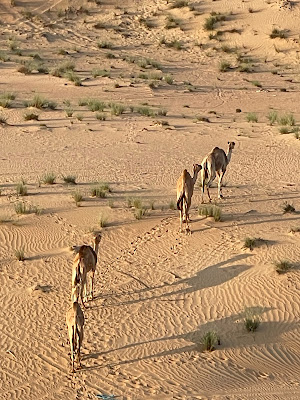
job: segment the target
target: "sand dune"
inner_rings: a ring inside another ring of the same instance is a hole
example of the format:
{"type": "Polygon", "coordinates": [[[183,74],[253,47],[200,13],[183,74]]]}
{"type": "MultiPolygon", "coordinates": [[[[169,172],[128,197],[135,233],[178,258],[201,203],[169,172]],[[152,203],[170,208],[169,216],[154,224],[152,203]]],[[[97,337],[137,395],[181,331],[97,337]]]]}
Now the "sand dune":
{"type": "Polygon", "coordinates": [[[1,300],[0,399],[92,399],[99,395],[113,395],[121,399],[299,399],[299,330],[300,188],[299,95],[299,1],[256,1],[188,2],[182,8],[177,1],[49,1],[3,0],[0,6],[0,119],[1,162],[0,231],[0,296],[1,300]],[[224,200],[217,200],[216,183],[210,191],[222,212],[221,222],[199,215],[200,189],[196,183],[191,210],[191,235],[180,234],[178,212],[172,209],[176,202],[176,182],[185,167],[190,171],[215,145],[225,149],[228,141],[235,141],[236,145],[225,176],[224,200]],[[96,299],[85,310],[85,336],[83,344],[83,368],[71,375],[65,315],[70,303],[72,246],[91,242],[92,232],[101,230],[102,234],[95,284],[96,299]],[[213,352],[203,352],[202,337],[208,331],[216,331],[220,341],[213,352]],[[244,326],[245,308],[261,319],[258,330],[248,333],[244,326]],[[100,183],[108,183],[111,190],[104,198],[93,197],[90,189],[100,183]],[[288,260],[294,268],[284,274],[276,274],[273,262],[288,260]],[[135,219],[134,199],[139,199],[148,211],[141,219],[135,219]],[[49,106],[26,105],[35,95],[42,97],[49,106]],[[23,201],[32,213],[18,215],[14,208],[23,201]],[[253,250],[244,248],[245,237],[259,238],[253,250]],[[57,177],[54,186],[43,183],[44,175],[51,172],[57,177]],[[16,184],[23,181],[29,195],[23,196],[16,194],[16,184]],[[212,30],[204,30],[205,20],[217,16],[212,30]],[[295,213],[283,213],[284,202],[295,206],[295,213]],[[63,178],[74,174],[77,185],[65,184],[63,178]],[[77,190],[84,198],[77,208],[73,196],[77,190]],[[24,250],[25,261],[17,261],[15,250],[24,250]],[[8,93],[16,94],[7,105],[3,100],[8,93]],[[282,38],[269,37],[275,27],[282,38]],[[25,119],[24,114],[36,114],[38,119],[25,119]],[[107,219],[107,226],[101,229],[99,220],[107,219]]]}

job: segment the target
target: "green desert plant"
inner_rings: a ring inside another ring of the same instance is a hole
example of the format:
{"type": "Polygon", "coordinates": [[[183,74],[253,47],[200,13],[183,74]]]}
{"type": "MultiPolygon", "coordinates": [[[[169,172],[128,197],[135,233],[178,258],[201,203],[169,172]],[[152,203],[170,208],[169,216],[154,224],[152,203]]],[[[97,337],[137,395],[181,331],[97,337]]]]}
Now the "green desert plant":
{"type": "Polygon", "coordinates": [[[270,123],[270,125],[273,125],[276,121],[277,123],[278,117],[278,112],[274,110],[270,110],[267,116],[267,117],[270,123]]]}
{"type": "Polygon", "coordinates": [[[270,38],[274,39],[275,38],[286,38],[287,36],[285,30],[279,30],[278,28],[274,28],[271,33],[270,36],[270,38]]]}
{"type": "Polygon", "coordinates": [[[73,71],[75,70],[75,66],[74,62],[70,61],[66,61],[60,64],[50,72],[51,74],[52,75],[58,77],[62,77],[69,71],[73,71]]]}
{"type": "Polygon", "coordinates": [[[288,114],[286,114],[282,116],[279,118],[279,123],[282,125],[287,126],[294,126],[295,124],[295,119],[292,113],[288,114]]]}
{"type": "Polygon", "coordinates": [[[244,311],[244,325],[246,329],[248,332],[252,332],[256,331],[260,324],[260,320],[259,316],[256,311],[251,308],[246,307],[244,311]]]}
{"type": "Polygon", "coordinates": [[[244,243],[243,247],[246,248],[250,249],[252,251],[253,249],[258,243],[262,241],[262,239],[260,238],[251,237],[247,237],[244,239],[244,243]]]}
{"type": "Polygon", "coordinates": [[[219,65],[219,71],[221,72],[225,72],[229,70],[230,68],[231,67],[229,62],[225,61],[221,61],[219,65]]]}
{"type": "Polygon", "coordinates": [[[295,211],[295,207],[291,204],[290,204],[286,201],[285,201],[282,207],[284,213],[294,213],[295,211]]]}
{"type": "Polygon", "coordinates": [[[32,213],[39,214],[41,213],[41,211],[37,206],[29,205],[21,201],[14,203],[14,206],[16,214],[28,214],[32,213]]]}
{"type": "Polygon", "coordinates": [[[126,109],[126,107],[121,104],[114,103],[110,103],[109,105],[111,112],[112,115],[114,115],[118,116],[124,113],[126,109]]]}
{"type": "Polygon", "coordinates": [[[17,184],[16,189],[16,194],[22,196],[26,196],[28,193],[27,186],[21,182],[17,184]]]}
{"type": "Polygon", "coordinates": [[[199,215],[207,217],[213,217],[216,222],[221,221],[222,216],[222,212],[221,208],[215,205],[207,205],[203,206],[203,205],[199,207],[199,215]]]}
{"type": "Polygon", "coordinates": [[[105,121],[106,119],[106,118],[105,114],[101,113],[97,113],[96,115],[96,119],[100,121],[105,121]]]}
{"type": "Polygon", "coordinates": [[[25,113],[24,116],[24,120],[28,121],[31,120],[37,120],[39,119],[39,115],[37,113],[31,112],[27,112],[29,113],[25,113]]]}
{"type": "Polygon", "coordinates": [[[42,178],[42,182],[45,184],[49,184],[50,185],[54,184],[56,179],[56,175],[52,172],[48,172],[44,174],[42,178]]]}
{"type": "Polygon", "coordinates": [[[68,72],[67,70],[63,76],[70,81],[74,83],[75,86],[82,86],[81,79],[73,70],[68,70],[68,72]]]}
{"type": "Polygon", "coordinates": [[[141,208],[136,208],[134,212],[134,217],[138,220],[142,219],[142,218],[148,214],[148,209],[145,207],[141,208]]]}
{"type": "Polygon", "coordinates": [[[107,187],[107,184],[99,184],[97,185],[92,187],[91,190],[91,196],[101,198],[105,198],[107,196],[107,192],[110,192],[109,187],[107,187]]]}
{"type": "Polygon", "coordinates": [[[101,214],[100,215],[99,220],[99,224],[101,228],[107,227],[108,225],[108,219],[105,215],[101,214]]]}
{"type": "Polygon", "coordinates": [[[251,112],[250,112],[246,114],[246,118],[247,122],[253,122],[257,123],[258,122],[258,118],[256,114],[257,113],[251,112]]]}
{"type": "Polygon", "coordinates": [[[262,85],[259,81],[253,80],[255,81],[251,81],[252,84],[257,87],[261,88],[262,86],[262,85]]]}
{"type": "Polygon", "coordinates": [[[75,191],[72,195],[72,197],[74,200],[77,207],[79,207],[81,203],[83,200],[83,196],[81,192],[79,191],[75,191]]]}
{"type": "Polygon", "coordinates": [[[104,69],[105,70],[99,69],[93,69],[92,72],[92,76],[95,78],[99,76],[102,77],[110,77],[110,72],[108,72],[108,71],[104,69]]]}
{"type": "Polygon", "coordinates": [[[62,176],[64,182],[67,184],[71,184],[76,185],[76,176],[72,175],[63,176],[65,175],[62,176]]]}
{"type": "Polygon", "coordinates": [[[188,1],[184,0],[175,0],[170,6],[171,9],[177,8],[181,8],[189,6],[188,5],[188,1]]]}
{"type": "Polygon", "coordinates": [[[48,100],[44,98],[37,94],[36,94],[31,101],[25,101],[24,104],[27,107],[34,107],[40,109],[46,108],[55,109],[57,105],[55,102],[48,100]]]}
{"type": "Polygon", "coordinates": [[[290,132],[288,127],[284,126],[280,127],[279,130],[280,134],[288,134],[290,132]]]}
{"type": "Polygon", "coordinates": [[[274,262],[275,271],[279,274],[282,274],[288,271],[293,267],[292,263],[286,260],[282,260],[274,262]]]}
{"type": "Polygon", "coordinates": [[[210,352],[214,350],[216,345],[217,345],[219,340],[218,337],[217,333],[214,331],[209,331],[203,335],[200,343],[202,344],[205,351],[209,351],[210,352]]]}
{"type": "Polygon", "coordinates": [[[24,261],[25,259],[24,248],[22,247],[23,248],[16,249],[15,252],[15,257],[16,257],[18,261],[24,261]]]}
{"type": "Polygon", "coordinates": [[[170,15],[166,17],[166,21],[165,28],[168,29],[173,29],[179,26],[179,21],[172,16],[170,15]]]}
{"type": "Polygon", "coordinates": [[[16,97],[16,95],[12,93],[2,93],[0,96],[0,106],[4,108],[9,108],[11,106],[12,100],[14,100],[16,97]]]}
{"type": "Polygon", "coordinates": [[[0,114],[0,124],[5,125],[7,121],[7,117],[5,117],[5,116],[0,114]]]}

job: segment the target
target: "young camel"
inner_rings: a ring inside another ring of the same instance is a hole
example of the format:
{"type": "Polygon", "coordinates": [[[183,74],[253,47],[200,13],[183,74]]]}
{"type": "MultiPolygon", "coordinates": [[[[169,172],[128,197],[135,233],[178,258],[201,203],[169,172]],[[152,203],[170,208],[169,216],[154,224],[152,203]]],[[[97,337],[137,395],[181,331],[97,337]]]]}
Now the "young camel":
{"type": "Polygon", "coordinates": [[[211,199],[209,191],[209,187],[215,178],[217,173],[219,178],[218,187],[218,198],[223,198],[222,189],[222,181],[226,171],[228,165],[231,159],[232,152],[235,146],[235,142],[228,142],[228,151],[226,155],[223,149],[216,147],[203,159],[202,164],[201,178],[202,190],[201,202],[204,203],[204,188],[206,185],[207,193],[209,198],[209,202],[211,202],[211,199]]]}
{"type": "Polygon", "coordinates": [[[69,340],[70,342],[71,354],[72,372],[75,372],[74,365],[76,356],[77,360],[78,364],[79,362],[79,367],[81,367],[81,360],[80,351],[83,339],[84,315],[79,304],[76,300],[72,305],[70,309],[67,310],[66,317],[66,322],[68,329],[69,340]]]}
{"type": "Polygon", "coordinates": [[[180,212],[180,231],[182,231],[182,222],[186,222],[186,232],[190,232],[189,223],[189,211],[195,183],[199,172],[202,168],[202,166],[198,164],[193,164],[193,172],[194,174],[192,178],[189,172],[185,169],[180,177],[177,182],[177,208],[180,212]]]}
{"type": "Polygon", "coordinates": [[[87,279],[90,274],[90,290],[89,294],[92,300],[94,297],[94,278],[97,262],[97,257],[99,246],[101,239],[101,235],[99,234],[94,236],[93,241],[93,249],[91,246],[85,245],[80,246],[76,255],[73,262],[72,275],[72,297],[73,301],[78,301],[79,296],[81,297],[82,303],[85,308],[84,300],[87,300],[87,279]],[[83,299],[83,289],[85,296],[83,299]]]}

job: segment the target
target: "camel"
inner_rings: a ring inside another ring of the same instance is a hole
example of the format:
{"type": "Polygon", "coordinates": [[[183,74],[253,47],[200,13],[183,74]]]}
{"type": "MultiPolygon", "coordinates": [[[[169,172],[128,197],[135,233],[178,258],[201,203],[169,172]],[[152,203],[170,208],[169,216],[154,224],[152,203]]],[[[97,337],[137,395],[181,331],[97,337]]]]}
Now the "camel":
{"type": "Polygon", "coordinates": [[[74,366],[75,360],[75,355],[79,364],[79,367],[81,367],[81,360],[80,351],[83,340],[84,315],[79,304],[76,300],[72,305],[70,309],[67,310],[66,317],[66,323],[68,328],[68,332],[70,344],[71,352],[71,356],[72,372],[75,372],[74,366]]]}
{"type": "Polygon", "coordinates": [[[207,193],[209,198],[209,202],[211,202],[211,199],[209,191],[209,187],[215,178],[217,173],[219,178],[218,187],[218,198],[223,199],[222,188],[222,181],[226,171],[228,165],[231,159],[231,155],[233,150],[235,146],[235,142],[228,142],[228,151],[226,155],[224,150],[216,147],[203,159],[202,164],[201,178],[202,190],[201,203],[204,203],[204,188],[206,185],[207,193]]]}
{"type": "Polygon", "coordinates": [[[85,308],[84,300],[87,300],[87,278],[90,274],[90,291],[89,295],[93,301],[94,295],[94,278],[97,262],[97,257],[101,236],[102,235],[98,234],[93,237],[93,248],[87,245],[83,245],[78,248],[78,252],[75,257],[73,262],[72,275],[72,301],[78,301],[80,295],[82,303],[85,308]],[[83,298],[83,289],[85,293],[85,298],[83,298]]]}
{"type": "Polygon", "coordinates": [[[180,231],[182,231],[182,222],[186,222],[186,232],[190,232],[189,223],[189,211],[195,183],[199,172],[202,168],[202,166],[198,164],[193,164],[193,172],[194,174],[192,178],[189,172],[185,169],[180,177],[177,182],[177,208],[180,212],[180,231]]]}

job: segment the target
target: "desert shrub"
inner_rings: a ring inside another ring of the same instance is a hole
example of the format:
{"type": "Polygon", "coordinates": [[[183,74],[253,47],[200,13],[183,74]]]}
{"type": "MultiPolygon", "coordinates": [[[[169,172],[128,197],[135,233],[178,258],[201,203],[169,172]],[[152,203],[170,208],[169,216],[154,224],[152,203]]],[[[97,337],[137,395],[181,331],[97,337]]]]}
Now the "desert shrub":
{"type": "Polygon", "coordinates": [[[81,79],[73,70],[68,70],[64,75],[64,77],[68,79],[69,81],[73,82],[75,86],[82,86],[81,79]]]}
{"type": "Polygon", "coordinates": [[[106,118],[105,114],[101,113],[97,113],[96,115],[96,119],[101,121],[105,121],[106,119],[106,118]]]}
{"type": "Polygon", "coordinates": [[[244,325],[246,329],[248,332],[252,332],[256,331],[260,324],[260,319],[256,312],[253,309],[249,308],[245,308],[244,315],[244,325]]]}
{"type": "Polygon", "coordinates": [[[79,191],[75,191],[72,195],[72,197],[74,200],[77,207],[79,207],[81,202],[82,200],[83,202],[83,196],[81,192],[79,191]]]}
{"type": "Polygon", "coordinates": [[[170,14],[168,17],[167,15],[165,27],[167,29],[173,29],[179,26],[179,21],[172,16],[170,14]]]}
{"type": "Polygon", "coordinates": [[[75,67],[75,64],[71,61],[66,61],[60,64],[55,68],[51,71],[51,75],[58,77],[63,77],[66,73],[70,71],[74,71],[75,67]]]}
{"type": "Polygon", "coordinates": [[[285,126],[281,127],[279,129],[280,134],[288,134],[289,132],[289,128],[285,126]]]}
{"type": "Polygon", "coordinates": [[[81,114],[77,114],[76,117],[78,121],[82,121],[83,119],[83,115],[81,114]]]}
{"type": "Polygon", "coordinates": [[[163,79],[167,84],[172,85],[174,81],[173,77],[170,75],[167,75],[163,76],[163,79]]]}
{"type": "Polygon", "coordinates": [[[21,182],[17,184],[16,189],[16,194],[22,196],[24,196],[28,194],[27,186],[21,182]]]}
{"type": "Polygon", "coordinates": [[[171,9],[177,8],[181,8],[189,6],[188,5],[188,1],[184,0],[175,0],[170,6],[171,9]]]}
{"type": "Polygon", "coordinates": [[[203,205],[199,207],[199,215],[207,217],[213,217],[216,222],[221,221],[222,213],[222,212],[221,208],[215,205],[209,205],[203,206],[203,205]]]}
{"type": "Polygon", "coordinates": [[[33,64],[30,62],[26,62],[25,64],[21,65],[17,68],[17,71],[26,75],[31,74],[33,72],[34,68],[33,64]]]}
{"type": "Polygon", "coordinates": [[[101,214],[99,218],[99,224],[101,228],[107,227],[108,225],[108,219],[105,215],[101,214]]]}
{"type": "Polygon", "coordinates": [[[121,104],[114,103],[110,103],[109,105],[111,112],[112,115],[114,115],[118,116],[124,113],[126,109],[126,107],[121,104]]]}
{"type": "Polygon", "coordinates": [[[5,116],[0,114],[0,124],[5,125],[7,120],[7,116],[6,118],[5,116]]]}
{"type": "Polygon", "coordinates": [[[98,111],[103,111],[105,108],[106,104],[103,102],[96,99],[88,99],[86,103],[87,106],[89,110],[93,112],[98,111]]]}
{"type": "Polygon", "coordinates": [[[4,108],[9,108],[11,105],[12,99],[13,101],[16,97],[16,95],[12,93],[2,93],[0,96],[0,106],[4,108]]]}
{"type": "Polygon", "coordinates": [[[262,84],[258,81],[251,81],[252,84],[257,87],[261,88],[262,86],[262,84]]]}
{"type": "Polygon", "coordinates": [[[231,66],[229,62],[225,61],[221,61],[219,65],[219,71],[221,72],[225,72],[229,70],[231,66]]]}
{"type": "Polygon", "coordinates": [[[177,50],[182,50],[183,48],[183,43],[180,41],[176,39],[173,40],[165,43],[166,47],[171,48],[173,48],[177,50]]]}
{"type": "Polygon", "coordinates": [[[39,214],[41,213],[41,211],[37,206],[29,205],[21,201],[14,203],[14,206],[16,214],[28,214],[32,213],[39,214]]]}
{"type": "Polygon", "coordinates": [[[256,114],[257,113],[252,112],[250,112],[246,114],[246,118],[247,122],[255,122],[257,123],[258,122],[258,118],[256,114]]]}
{"type": "Polygon", "coordinates": [[[284,30],[280,30],[276,28],[274,28],[271,33],[270,36],[270,38],[274,39],[275,38],[286,38],[287,36],[285,31],[284,30]]]}
{"type": "Polygon", "coordinates": [[[25,259],[24,248],[22,247],[23,248],[16,249],[15,252],[15,257],[16,257],[18,261],[24,261],[25,259]]]}
{"type": "Polygon", "coordinates": [[[149,207],[151,210],[155,210],[155,200],[154,202],[153,200],[149,202],[149,207]]]}
{"type": "Polygon", "coordinates": [[[286,114],[280,117],[279,119],[279,123],[282,125],[286,126],[286,125],[290,126],[294,126],[295,124],[295,119],[292,113],[288,114],[286,114]]]}
{"type": "Polygon", "coordinates": [[[102,77],[110,77],[110,72],[108,72],[108,71],[104,69],[105,70],[99,69],[93,69],[92,72],[92,76],[95,78],[99,76],[102,77]]]}
{"type": "Polygon", "coordinates": [[[112,49],[113,47],[112,43],[104,41],[100,42],[97,43],[98,48],[107,49],[112,49]]]}
{"type": "Polygon", "coordinates": [[[56,179],[56,175],[52,172],[47,172],[49,173],[45,173],[42,178],[42,182],[45,184],[49,184],[50,185],[54,184],[56,179]]]}
{"type": "Polygon", "coordinates": [[[218,342],[218,336],[216,332],[214,331],[209,331],[203,335],[200,342],[203,346],[205,351],[209,351],[210,352],[214,350],[216,345],[218,342]]]}
{"type": "Polygon", "coordinates": [[[48,100],[44,98],[37,94],[36,94],[31,101],[25,101],[24,104],[27,107],[34,107],[40,109],[46,108],[55,109],[57,105],[55,102],[48,100]]]}
{"type": "Polygon", "coordinates": [[[75,186],[76,182],[76,176],[72,175],[69,175],[65,176],[61,176],[63,177],[63,181],[68,184],[74,184],[75,186]]]}
{"type": "Polygon", "coordinates": [[[286,213],[294,213],[295,211],[295,207],[291,204],[289,204],[286,200],[282,206],[283,212],[286,213]]]}
{"type": "Polygon", "coordinates": [[[258,243],[262,241],[262,239],[260,238],[251,237],[247,237],[244,239],[244,243],[243,247],[246,248],[250,249],[252,251],[253,249],[258,243]]]}
{"type": "Polygon", "coordinates": [[[71,108],[67,108],[66,110],[65,108],[66,116],[70,118],[71,117],[73,116],[74,110],[71,108]]]}
{"type": "Polygon", "coordinates": [[[300,226],[296,227],[294,227],[290,228],[290,232],[293,233],[299,233],[300,231],[300,226]]]}
{"type": "Polygon", "coordinates": [[[150,107],[144,106],[138,106],[140,107],[136,107],[136,112],[140,114],[145,116],[154,117],[155,113],[154,112],[150,107]]]}
{"type": "Polygon", "coordinates": [[[274,110],[270,110],[267,116],[267,117],[271,125],[273,125],[278,119],[278,112],[274,110]]]}
{"type": "Polygon", "coordinates": [[[176,205],[175,201],[171,200],[168,205],[168,208],[171,210],[175,210],[176,209],[176,205]]]}
{"type": "Polygon", "coordinates": [[[134,212],[134,217],[138,220],[142,219],[144,217],[148,214],[148,209],[145,207],[141,208],[136,208],[134,212]]]}
{"type": "Polygon", "coordinates": [[[98,185],[92,187],[91,190],[91,194],[93,197],[104,198],[106,197],[108,192],[111,192],[111,189],[108,184],[102,183],[104,184],[99,183],[98,185]]]}
{"type": "Polygon", "coordinates": [[[274,262],[275,271],[279,274],[282,274],[290,270],[293,266],[289,261],[285,260],[279,260],[281,261],[274,262]]]}
{"type": "Polygon", "coordinates": [[[25,113],[24,116],[24,120],[28,121],[29,120],[37,120],[39,119],[39,115],[38,114],[33,112],[28,112],[30,113],[25,113]]]}

